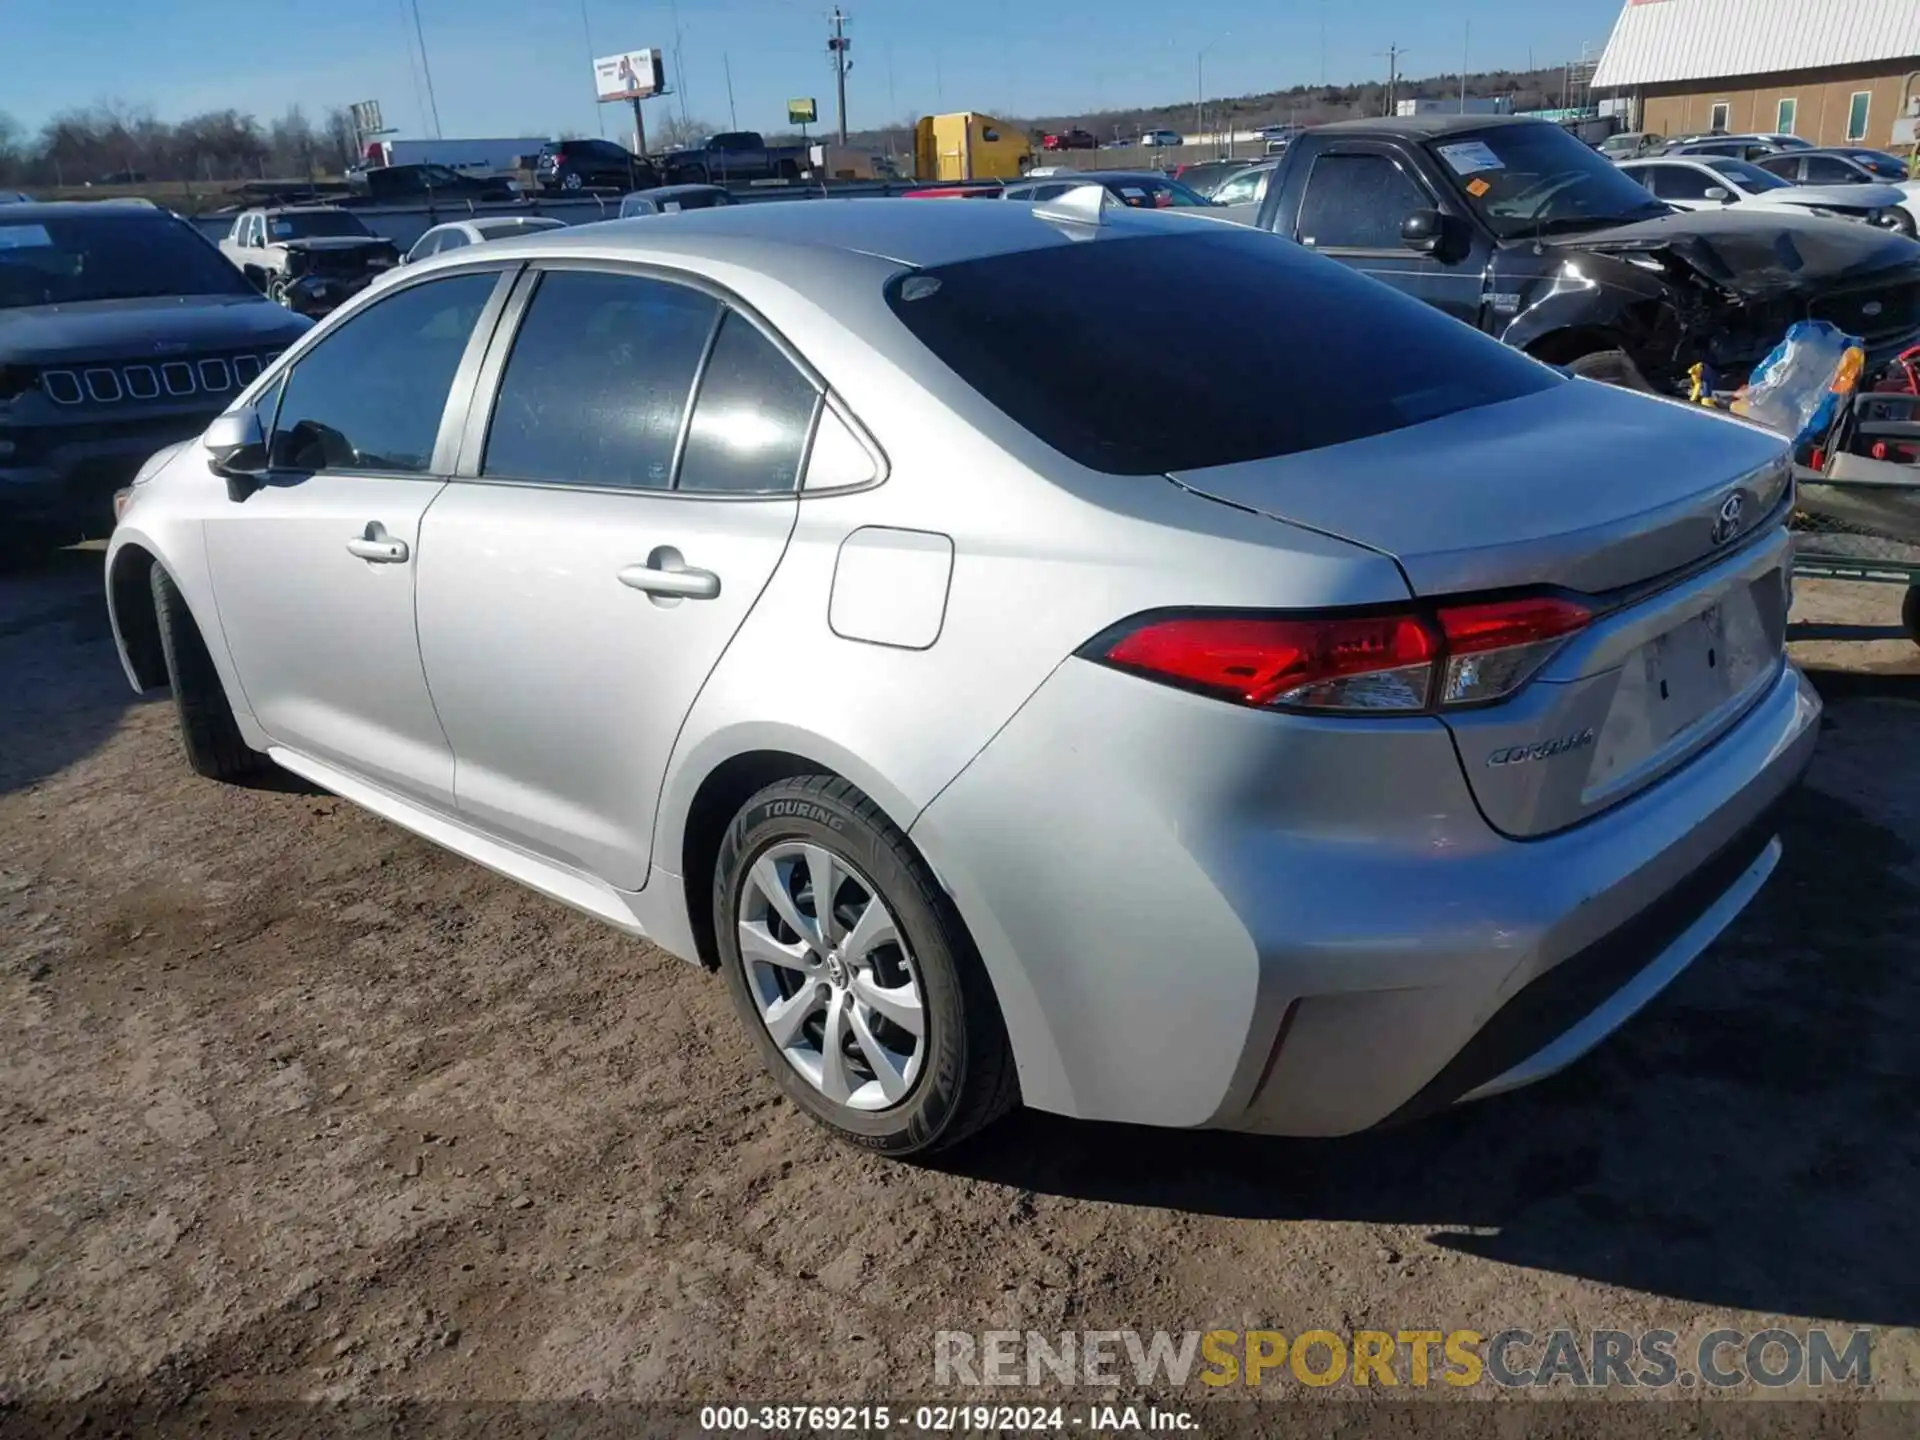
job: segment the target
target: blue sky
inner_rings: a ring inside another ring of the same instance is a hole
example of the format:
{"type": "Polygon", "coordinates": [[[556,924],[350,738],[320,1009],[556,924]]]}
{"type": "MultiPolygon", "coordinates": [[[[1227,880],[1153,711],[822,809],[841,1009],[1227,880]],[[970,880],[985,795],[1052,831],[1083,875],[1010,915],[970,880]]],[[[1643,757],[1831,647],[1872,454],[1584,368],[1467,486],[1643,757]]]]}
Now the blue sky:
{"type": "MultiPolygon", "coordinates": [[[[1619,0],[1147,0],[847,0],[855,65],[849,78],[849,125],[857,130],[914,113],[966,109],[1024,116],[1194,98],[1199,49],[1209,95],[1249,93],[1320,80],[1322,23],[1327,77],[1337,83],[1384,75],[1387,44],[1405,46],[1404,74],[1457,71],[1469,28],[1472,69],[1543,63],[1604,46],[1619,0]]],[[[0,107],[31,129],[62,109],[110,98],[150,107],[164,119],[231,105],[268,119],[296,101],[310,112],[373,97],[403,136],[431,135],[407,0],[67,0],[12,0],[0,60],[0,107]]],[[[589,54],[654,45],[667,51],[670,84],[675,83],[676,5],[583,0],[418,0],[443,133],[452,137],[624,133],[626,116],[593,105],[589,54]]],[[[741,128],[782,128],[786,97],[816,95],[823,123],[833,116],[833,82],[824,47],[829,5],[815,0],[677,0],[678,40],[688,112],[723,129],[731,124],[726,67],[741,128]]],[[[667,100],[654,100],[648,115],[664,117],[667,100]]]]}

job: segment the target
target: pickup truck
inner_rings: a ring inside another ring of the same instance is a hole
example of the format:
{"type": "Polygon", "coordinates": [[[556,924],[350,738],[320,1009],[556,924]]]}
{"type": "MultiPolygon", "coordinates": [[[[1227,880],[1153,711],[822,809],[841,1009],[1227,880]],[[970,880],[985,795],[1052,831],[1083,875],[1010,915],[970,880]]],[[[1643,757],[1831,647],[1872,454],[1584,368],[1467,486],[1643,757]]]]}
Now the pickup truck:
{"type": "Polygon", "coordinates": [[[1884,230],[1846,221],[1754,211],[1675,212],[1558,124],[1520,117],[1437,115],[1352,121],[1316,128],[1296,137],[1270,177],[1252,222],[1338,260],[1539,358],[1582,375],[1669,394],[1686,394],[1693,365],[1703,363],[1714,386],[1738,385],[1798,318],[1823,318],[1865,341],[1873,365],[1920,340],[1920,245],[1884,230]]]}
{"type": "Polygon", "coordinates": [[[724,132],[709,137],[699,145],[670,150],[654,158],[667,184],[718,183],[772,179],[797,179],[807,165],[807,155],[804,146],[769,146],[760,132],[724,132]]]}
{"type": "Polygon", "coordinates": [[[512,201],[521,197],[516,184],[504,178],[470,175],[436,163],[413,163],[349,171],[348,180],[354,198],[379,203],[393,203],[451,201],[512,201]]]}

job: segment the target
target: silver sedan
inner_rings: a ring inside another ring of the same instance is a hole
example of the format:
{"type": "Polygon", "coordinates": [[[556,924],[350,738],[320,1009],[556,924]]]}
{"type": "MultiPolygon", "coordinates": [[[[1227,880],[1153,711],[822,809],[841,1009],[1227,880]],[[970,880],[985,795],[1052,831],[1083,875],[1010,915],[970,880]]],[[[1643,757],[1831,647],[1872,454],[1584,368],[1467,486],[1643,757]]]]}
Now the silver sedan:
{"type": "Polygon", "coordinates": [[[1735,421],[1563,375],[1278,237],[1196,216],[1128,210],[1091,187],[1051,203],[941,207],[883,200],[730,207],[492,243],[412,266],[307,334],[199,438],[155,456],[124,500],[106,565],[113,628],[133,686],[173,689],[188,763],[220,780],[279,765],[516,881],[722,975],[770,1072],[794,1103],[854,1144],[898,1156],[956,1142],[1017,1103],[1092,1119],[1317,1135],[1346,1133],[1521,1085],[1571,1062],[1647,1002],[1718,935],[1764,883],[1781,852],[1766,816],[1810,758],[1820,705],[1784,654],[1791,485],[1784,445],[1735,421]]]}

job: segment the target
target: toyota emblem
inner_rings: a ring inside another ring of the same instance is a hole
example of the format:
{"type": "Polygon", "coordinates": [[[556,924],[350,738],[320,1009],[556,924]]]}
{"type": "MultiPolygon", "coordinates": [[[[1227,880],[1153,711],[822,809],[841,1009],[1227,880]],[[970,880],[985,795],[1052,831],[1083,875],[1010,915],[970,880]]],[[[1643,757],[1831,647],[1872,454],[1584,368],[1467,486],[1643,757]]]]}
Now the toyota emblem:
{"type": "Polygon", "coordinates": [[[1736,490],[1728,495],[1720,504],[1711,534],[1712,544],[1723,545],[1739,533],[1740,523],[1744,508],[1744,495],[1736,490]]]}

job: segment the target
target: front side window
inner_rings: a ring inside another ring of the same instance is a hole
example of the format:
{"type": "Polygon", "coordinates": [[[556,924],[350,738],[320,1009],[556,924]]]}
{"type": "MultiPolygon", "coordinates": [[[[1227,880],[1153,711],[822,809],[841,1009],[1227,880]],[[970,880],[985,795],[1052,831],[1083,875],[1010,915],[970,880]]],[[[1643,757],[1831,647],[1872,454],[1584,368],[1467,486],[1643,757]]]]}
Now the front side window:
{"type": "Polygon", "coordinates": [[[1637,177],[1651,182],[1648,187],[1652,194],[1668,200],[1703,200],[1707,198],[1707,191],[1717,185],[1714,176],[1704,170],[1687,165],[1659,165],[1649,167],[1637,177]]]}
{"type": "Polygon", "coordinates": [[[431,281],[399,290],[353,316],[301,357],[287,378],[272,436],[271,458],[274,468],[298,471],[367,471],[421,474],[429,472],[441,420],[456,371],[498,279],[494,274],[472,274],[431,281]]]}
{"type": "Polygon", "coordinates": [[[1779,177],[1789,184],[1797,182],[1804,162],[1800,156],[1791,154],[1764,157],[1753,162],[1760,168],[1779,177]]]}
{"type": "Polygon", "coordinates": [[[731,310],[723,319],[704,370],[689,424],[677,485],[680,490],[737,493],[787,492],[796,488],[800,464],[819,394],[813,385],[756,326],[731,310]]]}
{"type": "Polygon", "coordinates": [[[1265,184],[1270,171],[1261,170],[1256,172],[1245,172],[1229,179],[1216,189],[1212,197],[1215,204],[1224,206],[1257,202],[1264,197],[1265,184]]]}
{"type": "Polygon", "coordinates": [[[1310,174],[1298,221],[1298,236],[1302,243],[1322,249],[1398,249],[1401,244],[1402,223],[1410,212],[1431,207],[1429,196],[1390,158],[1384,155],[1331,153],[1317,159],[1310,174]]]}
{"type": "Polygon", "coordinates": [[[1851,142],[1864,140],[1867,134],[1870,113],[1871,91],[1853,92],[1850,98],[1846,139],[1851,142]]]}
{"type": "Polygon", "coordinates": [[[1806,183],[1820,185],[1840,185],[1866,182],[1868,178],[1849,162],[1836,156],[1807,156],[1804,162],[1806,183]]]}
{"type": "Polygon", "coordinates": [[[1158,234],[1053,245],[904,273],[887,286],[887,303],[904,326],[969,386],[1011,420],[1076,463],[1111,474],[1157,474],[1280,456],[1359,439],[1566,383],[1555,371],[1376,281],[1254,228],[1194,225],[1188,235],[1158,234]],[[1247,404],[1243,388],[1221,383],[1221,376],[1254,376],[1267,403],[1247,404]],[[1369,375],[1358,387],[1337,377],[1369,375]]]}
{"type": "Polygon", "coordinates": [[[561,270],[544,274],[513,344],[494,404],[482,471],[488,477],[620,488],[663,489],[671,487],[674,453],[694,382],[722,307],[711,297],[685,286],[640,276],[561,270]]]}

